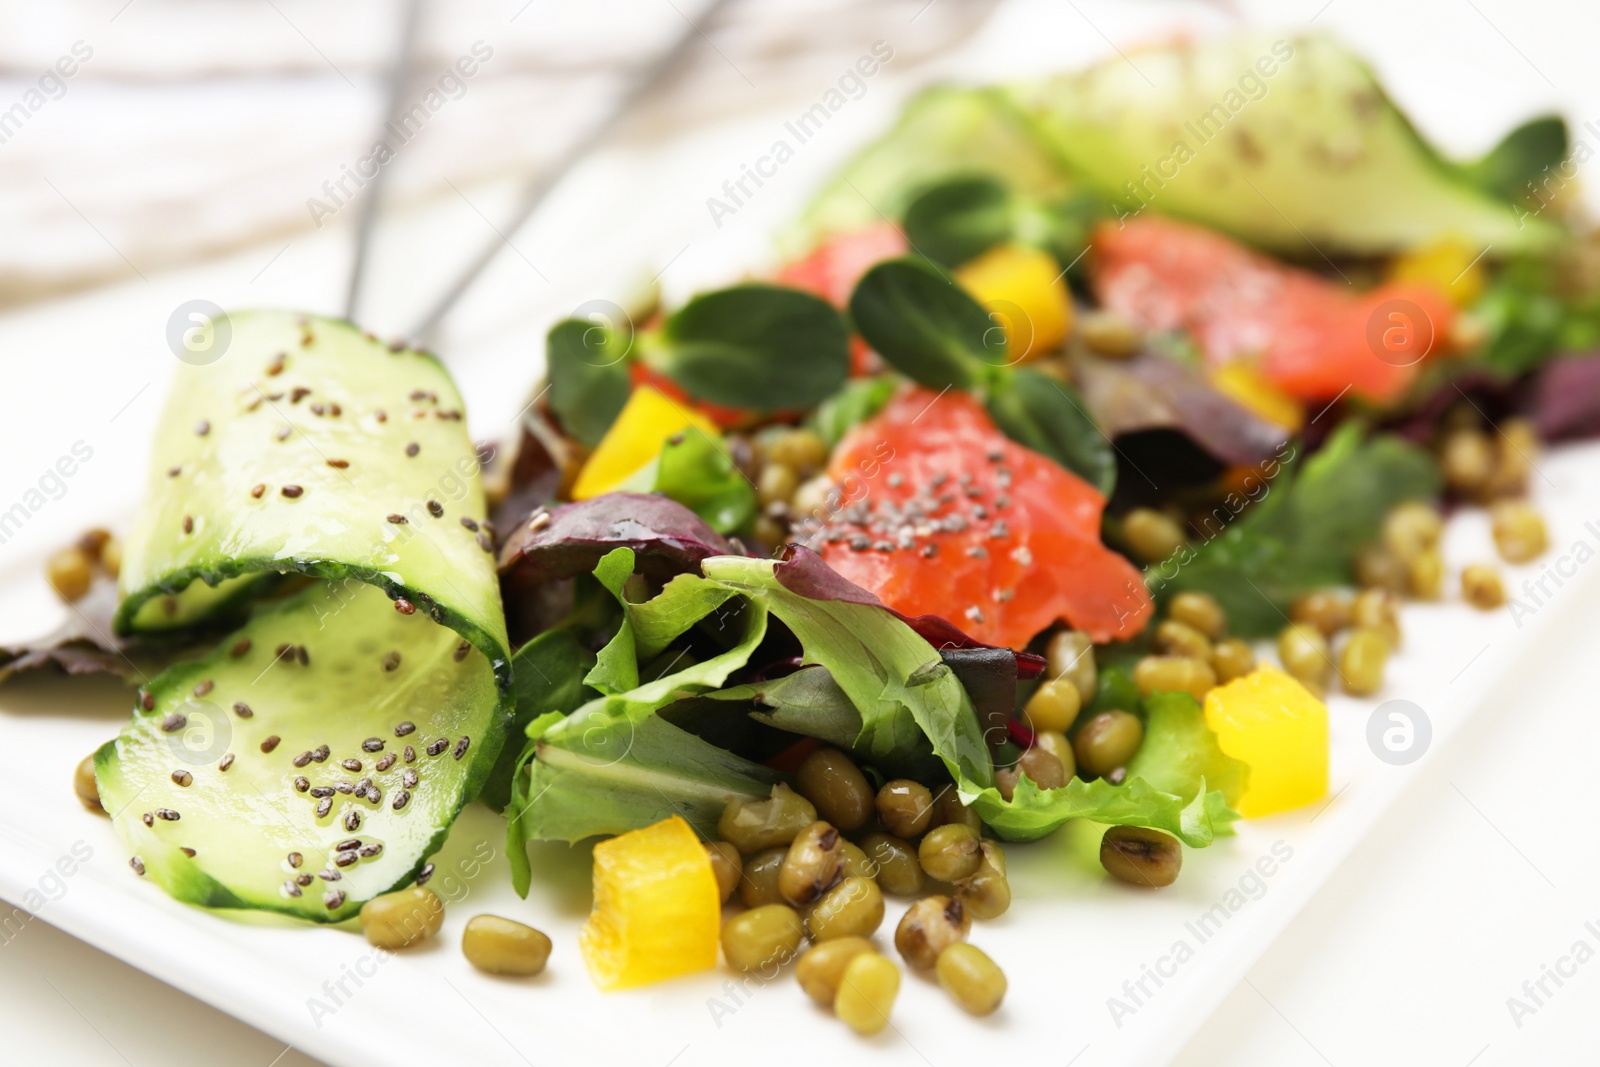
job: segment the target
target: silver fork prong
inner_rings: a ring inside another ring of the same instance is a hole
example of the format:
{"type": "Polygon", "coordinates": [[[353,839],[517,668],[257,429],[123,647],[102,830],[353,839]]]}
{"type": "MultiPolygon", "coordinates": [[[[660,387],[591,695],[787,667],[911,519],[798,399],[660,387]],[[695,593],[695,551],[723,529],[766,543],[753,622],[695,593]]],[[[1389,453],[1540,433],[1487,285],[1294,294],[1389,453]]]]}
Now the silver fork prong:
{"type": "MultiPolygon", "coordinates": [[[[345,318],[354,320],[360,298],[368,258],[389,168],[385,165],[379,167],[368,187],[360,207],[344,306],[345,318]]],[[[400,41],[391,67],[382,123],[377,140],[387,139],[389,126],[398,116],[404,94],[410,84],[418,27],[426,0],[407,0],[404,10],[400,41]]]]}
{"type": "Polygon", "coordinates": [[[529,218],[548,194],[574,167],[611,134],[641,100],[656,87],[705,36],[701,26],[714,20],[732,0],[714,0],[700,16],[700,24],[684,19],[689,24],[673,44],[640,70],[633,82],[603,118],[587,130],[560,159],[531,178],[525,187],[518,206],[511,216],[483,246],[440,297],[405,336],[421,346],[438,324],[507,243],[501,236],[514,234],[529,218]]]}

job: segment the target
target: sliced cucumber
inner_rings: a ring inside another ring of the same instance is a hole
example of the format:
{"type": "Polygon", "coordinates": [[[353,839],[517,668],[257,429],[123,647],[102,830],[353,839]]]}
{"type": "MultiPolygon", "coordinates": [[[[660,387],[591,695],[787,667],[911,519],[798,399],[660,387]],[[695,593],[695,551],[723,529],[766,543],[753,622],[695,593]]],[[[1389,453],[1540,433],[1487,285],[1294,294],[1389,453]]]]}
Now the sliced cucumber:
{"type": "Polygon", "coordinates": [[[120,584],[124,599],[115,622],[120,633],[185,626],[212,616],[232,603],[229,580],[247,575],[301,573],[377,584],[466,636],[489,656],[504,659],[506,640],[492,553],[480,528],[485,512],[477,454],[465,430],[460,397],[443,366],[428,353],[407,349],[396,352],[347,323],[277,312],[249,312],[231,316],[232,344],[212,365],[180,367],[154,443],[150,481],[141,521],[125,545],[120,584]]]}
{"type": "Polygon", "coordinates": [[[208,655],[173,667],[142,689],[132,722],[95,756],[101,797],[136,860],[131,865],[179,899],[204,906],[275,910],[326,923],[350,917],[366,899],[415,879],[463,804],[481,789],[500,751],[510,716],[510,661],[475,451],[465,431],[458,394],[441,364],[424,352],[391,349],[345,323],[270,312],[232,316],[232,344],[216,363],[180,370],[157,437],[149,502],[124,551],[119,631],[167,630],[209,623],[290,575],[317,578],[310,586],[263,607],[208,655]]]}
{"type": "Polygon", "coordinates": [[[208,656],[173,667],[148,686],[151,709],[137,711],[131,724],[96,754],[96,773],[103,802],[145,874],[178,900],[209,907],[272,910],[322,922],[346,919],[369,898],[411,881],[442,841],[461,806],[482,786],[505,736],[496,679],[481,651],[420,614],[401,615],[377,587],[320,582],[292,598],[260,608],[249,623],[208,656]],[[246,637],[251,645],[237,657],[232,652],[246,637]]]}
{"type": "Polygon", "coordinates": [[[1320,254],[1385,254],[1445,236],[1463,237],[1477,247],[1492,246],[1496,255],[1549,246],[1561,236],[1560,227],[1544,218],[1518,218],[1525,213],[1485,189],[1463,168],[1441,158],[1382,89],[1368,66],[1332,38],[1310,35],[1282,39],[1251,35],[1216,42],[1155,47],[1079,72],[1020,86],[1013,93],[1020,109],[1033,116],[1039,138],[1057,154],[1062,164],[1132,214],[1147,209],[1192,219],[1275,251],[1322,263],[1320,254]]]}

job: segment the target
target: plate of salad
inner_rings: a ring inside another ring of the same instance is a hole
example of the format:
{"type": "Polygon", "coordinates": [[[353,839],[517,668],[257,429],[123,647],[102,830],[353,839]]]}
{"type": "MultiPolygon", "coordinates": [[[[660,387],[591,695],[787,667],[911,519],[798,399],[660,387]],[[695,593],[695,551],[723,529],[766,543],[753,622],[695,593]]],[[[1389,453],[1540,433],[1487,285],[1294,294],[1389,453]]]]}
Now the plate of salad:
{"type": "Polygon", "coordinates": [[[1122,61],[1023,83],[929,88],[828,181],[778,240],[782,266],[679,301],[557,321],[540,343],[544,369],[507,440],[479,442],[444,355],[298,310],[237,311],[213,322],[169,387],[139,510],[73,537],[11,588],[71,606],[63,628],[0,652],[6,731],[30,758],[8,767],[0,887],[6,898],[334,1064],[415,1058],[513,1063],[550,1055],[712,1063],[838,1055],[929,1063],[1001,1049],[1042,1049],[1081,1064],[1155,1062],[1173,1053],[1401,791],[1406,768],[1472,715],[1503,668],[1536,643],[1600,498],[1592,437],[1600,421],[1600,243],[1571,206],[1525,194],[1570,148],[1561,119],[1529,121],[1478,161],[1446,160],[1416,131],[1359,59],[1329,37],[1162,44],[1122,61]],[[57,900],[38,872],[75,888],[57,900]]]}

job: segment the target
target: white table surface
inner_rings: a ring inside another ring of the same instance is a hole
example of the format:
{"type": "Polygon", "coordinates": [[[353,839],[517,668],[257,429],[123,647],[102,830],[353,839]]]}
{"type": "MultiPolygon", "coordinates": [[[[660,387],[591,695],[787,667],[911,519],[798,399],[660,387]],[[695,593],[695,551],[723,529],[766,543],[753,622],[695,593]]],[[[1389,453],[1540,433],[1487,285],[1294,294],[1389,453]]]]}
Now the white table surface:
{"type": "MultiPolygon", "coordinates": [[[[1405,772],[1414,779],[1393,816],[1359,848],[1175,1061],[1182,1065],[1467,1065],[1594,1062],[1600,1029],[1592,1008],[1600,962],[1575,963],[1576,941],[1600,952],[1600,904],[1587,889],[1600,881],[1600,851],[1592,847],[1597,716],[1590,692],[1597,605],[1567,602],[1561,647],[1543,650],[1535,676],[1503,680],[1494,692],[1503,711],[1479,716],[1466,731],[1405,772]],[[1536,1010],[1512,1016],[1512,996],[1536,1010]],[[1560,985],[1544,975],[1546,966],[1567,972],[1560,985]]],[[[1600,116],[1600,82],[1592,75],[1593,4],[1450,0],[1402,5],[1356,0],[1274,5],[1272,21],[1287,25],[1310,18],[1371,50],[1396,93],[1419,109],[1424,125],[1455,144],[1480,146],[1532,108],[1560,104],[1577,123],[1600,116]]],[[[48,926],[47,909],[0,945],[0,1061],[34,1064],[203,1063],[306,1065],[316,1061],[48,926]]],[[[87,396],[117,418],[116,434],[142,432],[154,415],[145,377],[120,365],[113,324],[95,321],[97,308],[145,303],[154,330],[171,307],[201,291],[327,309],[337,288],[345,252],[334,229],[296,241],[278,263],[278,247],[125,287],[0,316],[0,337],[20,321],[31,334],[44,322],[77,336],[106,331],[100,365],[74,364],[71,376],[12,350],[0,354],[9,395],[70,410],[87,396]]],[[[0,490],[53,459],[61,444],[4,441],[0,490]]],[[[54,509],[63,526],[96,510],[91,498],[130,500],[127,487],[96,484],[87,469],[80,488],[54,509]]],[[[504,256],[468,307],[492,307],[498,297],[528,285],[525,264],[504,256]]],[[[1076,18],[1127,41],[1115,10],[1086,0],[1061,17],[1076,18]]],[[[393,329],[402,325],[416,300],[399,285],[370,312],[393,329]]],[[[421,248],[437,233],[442,220],[419,213],[391,240],[421,248]]],[[[474,205],[493,215],[508,190],[471,190],[474,205]]],[[[782,217],[784,193],[775,193],[749,227],[782,217]]],[[[675,236],[640,257],[666,263],[680,242],[675,236]]],[[[1058,1056],[1044,1049],[1043,1062],[1067,1062],[1077,1046],[1064,1034],[1058,1056]]],[[[1003,14],[990,33],[1019,33],[1024,24],[1003,14]]],[[[753,258],[757,236],[722,237],[753,258]]],[[[677,269],[693,279],[705,240],[677,269]]],[[[543,313],[557,315],[572,303],[563,292],[543,313]]],[[[1101,50],[1096,41],[1073,41],[1074,55],[1101,50]]],[[[1041,44],[1017,44],[1038,65],[1041,44]]],[[[727,247],[705,252],[707,263],[728,258],[727,247]]],[[[1195,25],[1194,5],[1170,5],[1195,25]]],[[[36,547],[42,527],[20,547],[36,547]]],[[[483,398],[492,411],[507,398],[483,398]]],[[[498,330],[508,316],[487,316],[498,330]]]]}

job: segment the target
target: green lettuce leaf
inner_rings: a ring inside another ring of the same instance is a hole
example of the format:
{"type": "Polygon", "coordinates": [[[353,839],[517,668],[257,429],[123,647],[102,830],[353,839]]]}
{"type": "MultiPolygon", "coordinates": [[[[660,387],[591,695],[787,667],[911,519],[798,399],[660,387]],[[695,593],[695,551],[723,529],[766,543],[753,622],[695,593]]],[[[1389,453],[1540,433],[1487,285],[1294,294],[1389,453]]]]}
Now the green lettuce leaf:
{"type": "Polygon", "coordinates": [[[601,559],[594,576],[623,606],[622,624],[583,679],[602,694],[566,716],[557,708],[530,720],[509,807],[508,843],[516,889],[525,895],[530,879],[525,846],[529,839],[570,841],[635,829],[677,813],[709,838],[728,799],[766,796],[780,775],[682,729],[659,712],[689,697],[763,705],[753,716],[773,726],[840,745],[890,773],[913,773],[930,781],[948,773],[961,799],[1007,840],[1033,840],[1075,818],[1159,828],[1196,847],[1207,845],[1237,817],[1229,807],[1243,789],[1246,768],[1220,751],[1195,700],[1183,694],[1165,694],[1144,702],[1147,738],[1124,783],[1074,780],[1064,789],[1042,791],[1023,778],[1009,802],[999,794],[986,738],[970,695],[938,651],[905,622],[879,605],[802,596],[779,581],[773,560],[717,555],[702,562],[703,575],[679,574],[651,599],[637,602],[632,550],[620,547],[601,559]],[[809,667],[772,681],[722,688],[733,672],[744,666],[767,632],[769,616],[781,620],[799,642],[809,667]],[[730,640],[725,650],[641,683],[640,663],[659,657],[692,628],[710,629],[713,622],[730,640]]]}
{"type": "Polygon", "coordinates": [[[734,464],[719,440],[695,427],[668,438],[657,457],[629,477],[618,489],[629,492],[657,492],[683,505],[720,533],[729,533],[745,527],[754,517],[757,503],[755,490],[748,479],[734,464]]]}
{"type": "Polygon", "coordinates": [[[786,624],[801,642],[807,662],[824,666],[861,716],[863,736],[899,737],[904,716],[915,722],[954,781],[958,793],[1000,836],[1017,842],[1039,838],[1075,817],[1165,830],[1194,847],[1206,846],[1237,817],[1228,807],[1243,787],[1244,766],[1220,752],[1193,698],[1157,700],[1148,710],[1145,762],[1120,785],[1075,779],[1062,789],[1042,791],[1024,777],[1008,802],[993,785],[993,768],[971,699],[934,648],[890,612],[874,605],[808,599],[785,588],[774,575],[774,561],[714,556],[701,564],[706,576],[737,589],[786,624]],[[1207,786],[1208,781],[1224,782],[1231,794],[1207,786]]]}
{"type": "Polygon", "coordinates": [[[617,635],[602,649],[584,681],[603,694],[564,716],[555,711],[532,720],[527,729],[528,742],[520,756],[525,767],[514,777],[507,833],[514,887],[525,896],[531,878],[526,851],[527,840],[578,841],[594,835],[612,835],[643,827],[677,813],[708,838],[729,798],[766,796],[780,777],[773,771],[706,742],[655,714],[673,701],[721,687],[732,672],[745,664],[766,633],[767,613],[759,609],[728,613],[733,644],[724,651],[640,684],[641,649],[658,651],[723,606],[735,593],[691,575],[679,575],[656,597],[638,604],[628,598],[635,557],[631,549],[617,548],[601,559],[594,575],[623,605],[624,617],[617,635]]]}
{"type": "Polygon", "coordinates": [[[595,654],[584,647],[573,628],[561,627],[541,634],[522,645],[512,657],[514,716],[508,739],[480,796],[483,801],[496,810],[503,810],[511,799],[513,776],[525,761],[518,739],[523,738],[530,724],[542,716],[553,713],[561,717],[597,695],[583,680],[596,662],[595,654]]]}
{"type": "Polygon", "coordinates": [[[894,776],[923,780],[937,776],[943,769],[928,740],[908,710],[903,707],[865,723],[855,704],[825,666],[815,665],[777,679],[721,690],[707,696],[718,701],[758,703],[760,708],[749,713],[756,720],[799,735],[813,737],[844,750],[894,776]]]}

